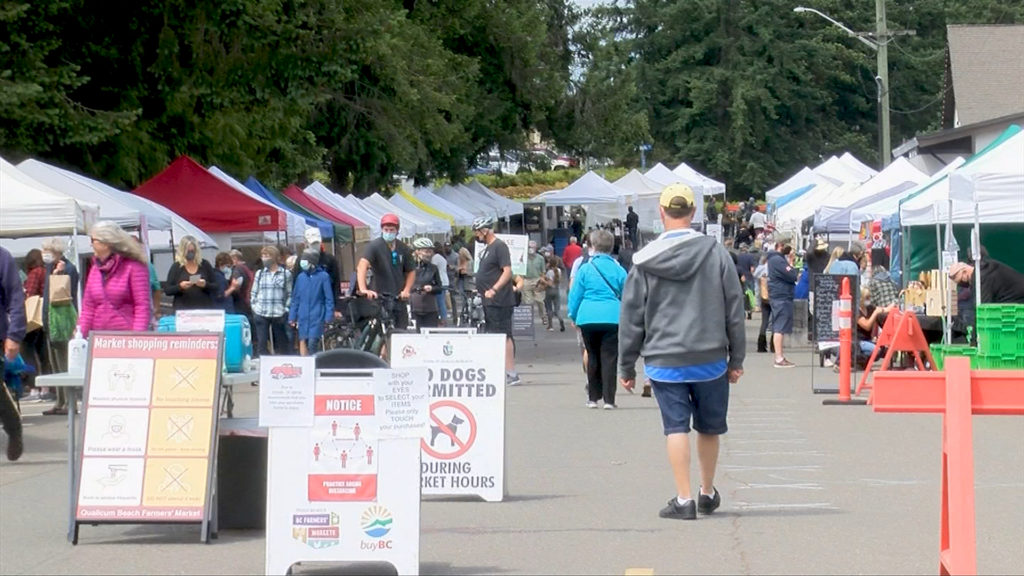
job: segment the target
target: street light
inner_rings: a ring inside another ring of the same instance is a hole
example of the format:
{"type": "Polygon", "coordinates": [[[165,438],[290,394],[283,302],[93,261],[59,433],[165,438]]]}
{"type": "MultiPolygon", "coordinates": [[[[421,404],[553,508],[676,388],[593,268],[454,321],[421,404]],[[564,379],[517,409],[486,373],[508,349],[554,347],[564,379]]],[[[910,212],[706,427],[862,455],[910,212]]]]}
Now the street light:
{"type": "Polygon", "coordinates": [[[799,6],[792,11],[799,13],[809,12],[817,15],[828,21],[873,50],[877,52],[877,75],[875,79],[878,89],[881,164],[882,168],[889,166],[891,153],[889,103],[889,89],[887,47],[888,37],[885,12],[885,0],[876,0],[876,36],[880,41],[876,42],[867,39],[831,17],[815,9],[799,6]]]}

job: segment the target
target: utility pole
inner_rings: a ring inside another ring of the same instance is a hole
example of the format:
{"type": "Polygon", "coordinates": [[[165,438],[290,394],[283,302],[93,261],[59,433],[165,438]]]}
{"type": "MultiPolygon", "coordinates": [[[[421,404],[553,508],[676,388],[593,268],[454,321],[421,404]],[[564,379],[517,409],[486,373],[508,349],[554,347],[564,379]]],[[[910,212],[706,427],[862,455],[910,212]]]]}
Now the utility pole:
{"type": "Polygon", "coordinates": [[[881,158],[881,165],[883,169],[891,163],[890,114],[890,91],[888,67],[887,45],[890,37],[887,28],[885,0],[876,0],[876,21],[877,67],[880,102],[881,158]]]}
{"type": "Polygon", "coordinates": [[[651,150],[652,146],[646,143],[642,143],[639,145],[639,149],[641,156],[641,170],[644,171],[646,170],[646,152],[651,150]]]}

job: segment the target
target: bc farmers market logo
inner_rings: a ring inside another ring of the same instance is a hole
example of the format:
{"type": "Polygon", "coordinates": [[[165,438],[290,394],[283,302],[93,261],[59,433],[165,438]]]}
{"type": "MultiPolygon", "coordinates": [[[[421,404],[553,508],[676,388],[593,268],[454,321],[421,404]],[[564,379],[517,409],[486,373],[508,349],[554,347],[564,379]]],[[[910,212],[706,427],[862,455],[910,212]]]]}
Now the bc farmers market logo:
{"type": "Polygon", "coordinates": [[[454,353],[454,347],[450,341],[447,341],[444,345],[442,349],[444,356],[449,357],[454,353]]]}
{"type": "Polygon", "coordinates": [[[338,544],[340,535],[339,522],[339,517],[335,512],[328,513],[314,513],[294,514],[292,522],[292,534],[293,538],[315,549],[327,548],[338,544]]]}

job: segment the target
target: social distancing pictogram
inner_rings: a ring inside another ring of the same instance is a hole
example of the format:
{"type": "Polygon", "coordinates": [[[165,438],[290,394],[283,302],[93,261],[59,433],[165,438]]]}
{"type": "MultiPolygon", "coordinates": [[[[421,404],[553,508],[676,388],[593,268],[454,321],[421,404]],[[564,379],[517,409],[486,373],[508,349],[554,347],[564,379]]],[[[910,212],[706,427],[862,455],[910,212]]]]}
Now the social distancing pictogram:
{"type": "Polygon", "coordinates": [[[435,458],[443,460],[455,459],[465,454],[472,446],[475,440],[477,432],[477,422],[472,412],[463,404],[449,400],[442,400],[430,404],[430,429],[429,438],[424,438],[421,442],[423,451],[435,458]]]}

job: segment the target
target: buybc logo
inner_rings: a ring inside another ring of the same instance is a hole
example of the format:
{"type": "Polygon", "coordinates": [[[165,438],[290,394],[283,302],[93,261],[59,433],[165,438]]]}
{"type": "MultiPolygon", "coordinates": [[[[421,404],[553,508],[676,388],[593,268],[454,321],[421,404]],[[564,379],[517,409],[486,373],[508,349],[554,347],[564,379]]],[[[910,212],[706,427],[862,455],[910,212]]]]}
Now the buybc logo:
{"type": "Polygon", "coordinates": [[[449,357],[454,353],[454,347],[450,341],[447,341],[444,345],[442,351],[444,356],[449,357]]]}
{"type": "Polygon", "coordinates": [[[406,345],[402,351],[402,355],[403,359],[411,358],[416,356],[416,349],[411,345],[406,345]]]}
{"type": "Polygon", "coordinates": [[[338,544],[340,540],[339,515],[333,513],[309,513],[293,515],[292,528],[293,539],[297,540],[315,549],[327,548],[338,544]]]}
{"type": "Polygon", "coordinates": [[[392,548],[392,539],[384,540],[383,537],[387,535],[391,531],[393,520],[391,513],[386,507],[379,505],[372,505],[362,513],[360,523],[362,529],[367,536],[376,539],[372,541],[363,540],[360,544],[360,549],[373,550],[386,550],[392,548]]]}

